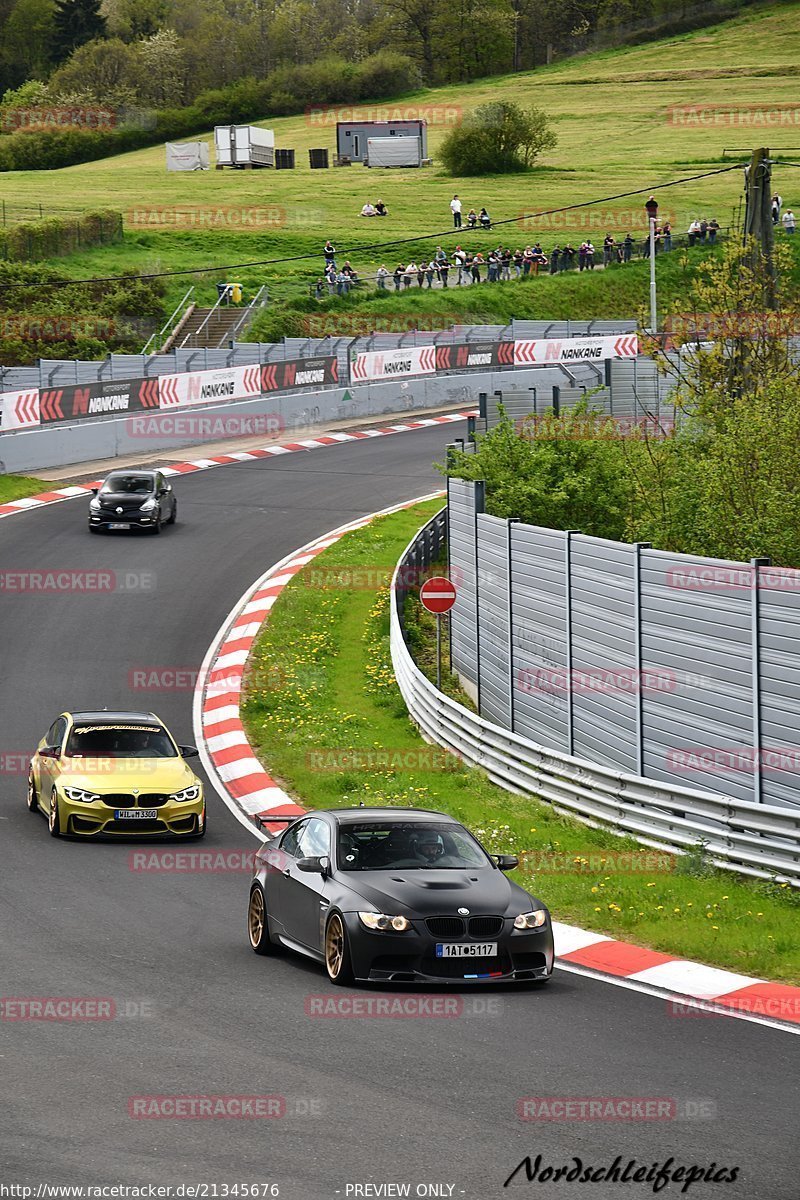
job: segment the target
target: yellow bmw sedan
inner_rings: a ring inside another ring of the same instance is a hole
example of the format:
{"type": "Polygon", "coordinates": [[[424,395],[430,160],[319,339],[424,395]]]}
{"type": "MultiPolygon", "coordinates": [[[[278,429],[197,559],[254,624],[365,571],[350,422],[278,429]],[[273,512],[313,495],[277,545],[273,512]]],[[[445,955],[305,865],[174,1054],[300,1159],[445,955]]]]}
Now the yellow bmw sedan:
{"type": "Polygon", "coordinates": [[[62,713],[54,722],[33,755],[29,772],[27,802],[29,810],[47,815],[51,836],[164,836],[203,837],[207,829],[203,785],[184,760],[199,753],[194,746],[179,746],[156,714],[105,710],[62,713]]]}

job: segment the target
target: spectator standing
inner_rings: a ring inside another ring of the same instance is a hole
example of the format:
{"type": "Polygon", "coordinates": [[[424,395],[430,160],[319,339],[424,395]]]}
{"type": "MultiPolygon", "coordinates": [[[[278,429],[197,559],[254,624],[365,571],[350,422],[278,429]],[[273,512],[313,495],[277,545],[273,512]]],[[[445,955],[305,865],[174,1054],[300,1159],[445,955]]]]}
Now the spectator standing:
{"type": "Polygon", "coordinates": [[[405,269],[403,278],[404,288],[408,288],[417,272],[417,265],[413,260],[408,263],[405,269]]]}
{"type": "Polygon", "coordinates": [[[575,250],[569,242],[562,251],[560,270],[569,270],[573,267],[576,254],[575,250]]]}
{"type": "Polygon", "coordinates": [[[518,249],[513,253],[513,263],[515,275],[515,279],[519,279],[522,273],[524,261],[524,252],[518,249]]]}
{"type": "Polygon", "coordinates": [[[490,251],[487,259],[488,265],[488,282],[496,282],[498,277],[499,260],[496,251],[490,251]]]}
{"type": "Polygon", "coordinates": [[[376,277],[378,290],[385,291],[386,289],[386,281],[389,276],[389,273],[384,264],[381,264],[376,273],[376,277]]]}
{"type": "Polygon", "coordinates": [[[325,261],[326,269],[330,266],[336,267],[335,258],[336,254],[336,250],[329,239],[325,244],[323,251],[325,261]]]}
{"type": "Polygon", "coordinates": [[[404,276],[405,268],[403,264],[398,264],[393,272],[393,276],[395,291],[398,292],[401,290],[402,282],[404,276]]]}
{"type": "Polygon", "coordinates": [[[582,273],[586,268],[586,264],[587,244],[585,241],[580,245],[578,254],[579,270],[582,273]]]}
{"type": "Polygon", "coordinates": [[[634,239],[629,231],[623,241],[623,247],[622,251],[623,261],[627,263],[631,260],[634,242],[634,239]]]}
{"type": "Polygon", "coordinates": [[[561,251],[559,247],[555,246],[552,251],[550,257],[550,274],[555,275],[559,269],[559,263],[561,251]]]}
{"type": "Polygon", "coordinates": [[[662,247],[665,252],[671,251],[672,247],[672,235],[671,224],[669,221],[665,221],[662,227],[662,247]]]}
{"type": "Polygon", "coordinates": [[[715,244],[718,231],[720,227],[715,217],[708,224],[708,240],[710,244],[715,244]]]}
{"type": "Polygon", "coordinates": [[[446,253],[441,246],[438,246],[436,252],[435,256],[437,263],[444,261],[447,259],[446,253]]]}
{"type": "Polygon", "coordinates": [[[795,216],[791,208],[787,208],[782,217],[782,222],[784,230],[787,234],[794,234],[796,229],[796,223],[795,216]]]}
{"type": "Polygon", "coordinates": [[[510,281],[511,275],[512,251],[506,247],[501,251],[501,279],[505,281],[510,281]]]}
{"type": "Polygon", "coordinates": [[[438,272],[444,289],[448,289],[448,283],[450,264],[446,257],[438,262],[438,272]]]}
{"type": "Polygon", "coordinates": [[[591,241],[587,241],[586,246],[586,266],[587,270],[594,270],[595,262],[595,247],[591,241]]]}
{"type": "Polygon", "coordinates": [[[427,265],[425,273],[426,277],[427,287],[430,289],[433,285],[434,279],[437,273],[436,264],[434,260],[430,260],[427,265]]]}
{"type": "Polygon", "coordinates": [[[481,282],[481,267],[484,262],[482,255],[478,251],[474,256],[472,263],[471,272],[473,284],[477,284],[481,282]]]}
{"type": "Polygon", "coordinates": [[[455,250],[453,256],[454,262],[458,269],[457,284],[460,286],[467,277],[465,265],[466,261],[466,253],[459,244],[455,250]]]}
{"type": "Polygon", "coordinates": [[[450,203],[450,208],[453,218],[454,228],[460,228],[462,224],[462,203],[458,195],[456,193],[450,203]]]}
{"type": "Polygon", "coordinates": [[[689,246],[694,246],[699,237],[700,229],[700,221],[696,218],[691,221],[691,222],[688,228],[688,242],[689,246]]]}
{"type": "Polygon", "coordinates": [[[780,219],[782,206],[782,199],[779,194],[775,193],[772,198],[771,207],[773,224],[777,225],[780,219]]]}
{"type": "Polygon", "coordinates": [[[315,287],[315,298],[319,301],[323,300],[325,295],[325,278],[319,278],[315,287]]]}
{"type": "Polygon", "coordinates": [[[701,243],[705,243],[707,237],[708,227],[708,222],[704,217],[700,222],[699,239],[701,243]]]}
{"type": "Polygon", "coordinates": [[[426,267],[425,261],[421,261],[417,268],[417,277],[418,287],[421,289],[423,285],[426,267]]]}
{"type": "Polygon", "coordinates": [[[603,248],[603,264],[605,268],[610,264],[612,260],[615,243],[613,236],[609,233],[604,237],[603,248]]]}
{"type": "Polygon", "coordinates": [[[350,277],[343,267],[338,273],[336,277],[337,294],[341,296],[348,294],[350,285],[350,277]]]}

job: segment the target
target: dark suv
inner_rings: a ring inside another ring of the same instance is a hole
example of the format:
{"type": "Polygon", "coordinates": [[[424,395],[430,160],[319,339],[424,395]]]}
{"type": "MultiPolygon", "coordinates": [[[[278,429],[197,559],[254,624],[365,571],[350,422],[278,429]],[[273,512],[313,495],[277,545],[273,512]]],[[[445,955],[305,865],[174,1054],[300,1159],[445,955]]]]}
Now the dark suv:
{"type": "Polygon", "coordinates": [[[149,530],[159,535],[163,524],[174,524],[177,516],[177,503],[172,487],[159,470],[143,471],[119,470],[111,473],[99,489],[92,489],[94,494],[89,506],[89,532],[94,533],[104,530],[149,530]]]}

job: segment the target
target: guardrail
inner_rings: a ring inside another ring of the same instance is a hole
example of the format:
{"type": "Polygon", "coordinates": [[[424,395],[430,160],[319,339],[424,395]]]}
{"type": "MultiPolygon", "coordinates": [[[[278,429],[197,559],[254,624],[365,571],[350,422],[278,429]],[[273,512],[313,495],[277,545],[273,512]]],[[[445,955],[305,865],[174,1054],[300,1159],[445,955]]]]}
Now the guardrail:
{"type": "Polygon", "coordinates": [[[470,765],[484,770],[492,781],[511,792],[533,795],[589,825],[604,827],[654,848],[682,853],[702,843],[714,865],[759,878],[773,878],[800,887],[800,812],[736,799],[715,793],[664,784],[608,768],[552,750],[509,732],[472,712],[436,689],[414,662],[403,635],[402,612],[407,591],[400,579],[417,577],[404,567],[427,567],[438,555],[445,520],[444,509],[414,537],[397,565],[391,585],[391,653],[396,678],[409,712],[427,740],[444,746],[470,765]]]}

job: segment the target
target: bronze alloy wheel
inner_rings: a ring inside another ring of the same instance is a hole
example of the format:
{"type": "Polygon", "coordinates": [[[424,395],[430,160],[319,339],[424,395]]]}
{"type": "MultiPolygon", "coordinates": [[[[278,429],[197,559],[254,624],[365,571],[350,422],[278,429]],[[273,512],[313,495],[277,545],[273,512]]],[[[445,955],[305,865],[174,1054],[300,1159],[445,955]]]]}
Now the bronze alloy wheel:
{"type": "Polygon", "coordinates": [[[255,953],[262,955],[274,954],[275,949],[270,936],[263,890],[259,885],[254,885],[251,890],[248,911],[248,935],[251,947],[255,953]]]}
{"type": "Polygon", "coordinates": [[[58,802],[56,790],[52,790],[48,821],[51,836],[56,838],[61,836],[58,807],[58,802]]]}
{"type": "Polygon", "coordinates": [[[351,984],[353,979],[347,936],[342,919],[338,913],[334,913],[328,923],[325,936],[325,962],[328,975],[332,983],[340,985],[351,984]]]}

